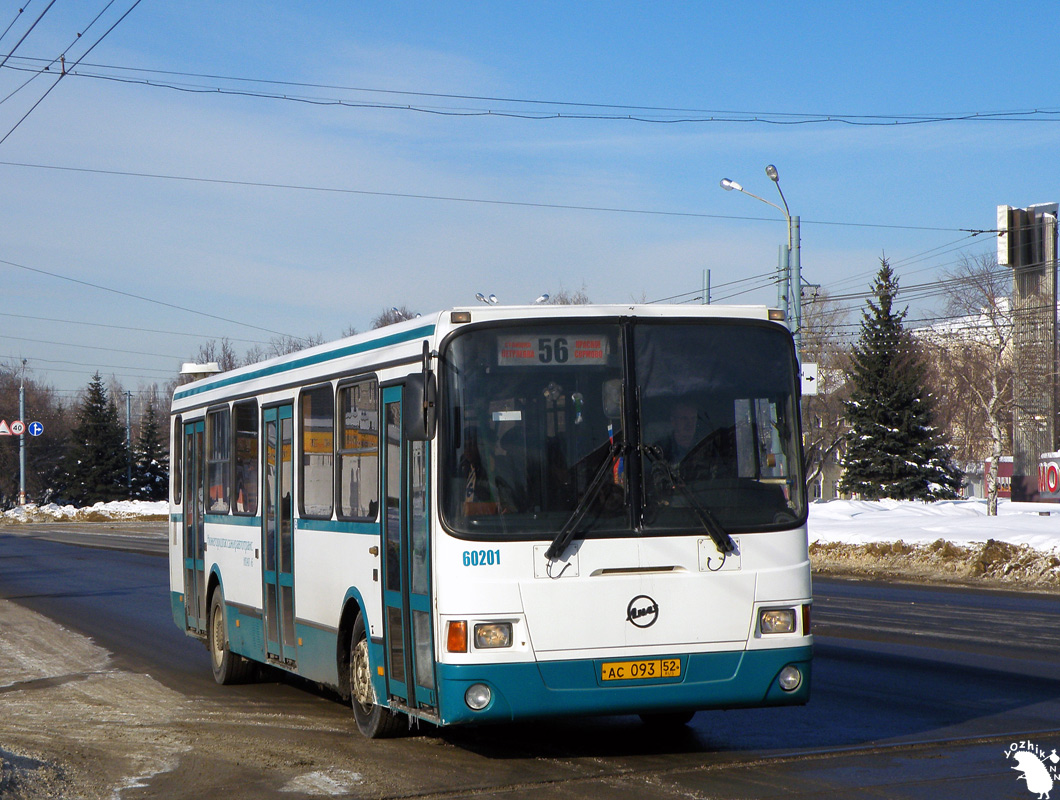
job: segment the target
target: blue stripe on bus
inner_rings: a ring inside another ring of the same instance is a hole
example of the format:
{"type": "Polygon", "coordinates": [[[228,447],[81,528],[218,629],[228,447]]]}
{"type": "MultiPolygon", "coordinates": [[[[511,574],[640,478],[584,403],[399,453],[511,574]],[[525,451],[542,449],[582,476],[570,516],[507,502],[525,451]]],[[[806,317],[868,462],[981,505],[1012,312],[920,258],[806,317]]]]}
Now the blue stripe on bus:
{"type": "Polygon", "coordinates": [[[311,531],[349,533],[373,535],[377,536],[381,533],[379,523],[373,522],[336,521],[334,520],[297,518],[295,522],[296,529],[311,531]]]}
{"type": "Polygon", "coordinates": [[[679,656],[684,672],[679,680],[604,682],[600,679],[602,663],[608,660],[645,660],[636,658],[592,659],[552,662],[476,665],[436,664],[443,724],[503,721],[573,715],[617,715],[717,708],[756,707],[805,704],[809,699],[812,647],[802,647],[722,653],[707,653],[679,656]],[[477,682],[490,686],[493,700],[483,711],[474,712],[463,702],[466,689],[477,682]],[[795,664],[804,676],[799,688],[789,693],[780,689],[776,679],[782,667],[795,664]]]}
{"type": "Polygon", "coordinates": [[[261,516],[226,515],[228,514],[206,514],[204,518],[206,523],[236,526],[255,527],[261,527],[261,516]]]}
{"type": "Polygon", "coordinates": [[[318,364],[344,357],[410,341],[421,337],[433,335],[436,326],[431,324],[402,333],[394,334],[370,341],[350,345],[325,352],[298,358],[291,361],[264,367],[242,374],[225,376],[207,382],[203,385],[177,390],[174,394],[174,400],[179,400],[202,393],[252,380],[267,377],[318,364]]]}
{"type": "MultiPolygon", "coordinates": [[[[318,519],[311,519],[295,518],[295,528],[302,530],[347,533],[353,533],[365,535],[379,535],[381,526],[376,522],[365,522],[318,519]]],[[[224,514],[205,514],[204,519],[205,523],[243,527],[260,527],[262,522],[261,516],[230,515],[224,514]]],[[[175,514],[171,516],[171,522],[182,522],[182,515],[175,514]]]]}

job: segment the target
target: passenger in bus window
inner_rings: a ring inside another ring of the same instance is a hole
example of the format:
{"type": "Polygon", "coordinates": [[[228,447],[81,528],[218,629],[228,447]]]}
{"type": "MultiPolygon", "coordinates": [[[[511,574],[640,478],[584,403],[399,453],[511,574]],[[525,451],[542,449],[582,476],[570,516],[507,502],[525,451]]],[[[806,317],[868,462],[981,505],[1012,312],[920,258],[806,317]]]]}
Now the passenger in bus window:
{"type": "Polygon", "coordinates": [[[464,495],[463,512],[464,516],[475,516],[497,513],[496,503],[492,500],[486,471],[479,448],[479,440],[477,428],[469,425],[464,432],[464,443],[459,463],[459,474],[464,482],[464,495]]]}
{"type": "Polygon", "coordinates": [[[511,427],[501,438],[498,446],[494,453],[495,479],[501,513],[524,512],[531,510],[533,492],[529,484],[530,471],[524,430],[520,427],[511,427]]]}

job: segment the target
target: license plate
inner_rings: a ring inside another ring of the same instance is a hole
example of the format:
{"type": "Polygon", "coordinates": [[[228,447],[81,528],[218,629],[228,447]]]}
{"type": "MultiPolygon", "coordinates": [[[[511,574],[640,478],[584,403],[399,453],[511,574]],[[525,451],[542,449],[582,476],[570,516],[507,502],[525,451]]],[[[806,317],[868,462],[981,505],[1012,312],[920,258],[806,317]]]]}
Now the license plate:
{"type": "Polygon", "coordinates": [[[681,664],[679,659],[658,659],[654,660],[627,661],[623,662],[606,662],[602,664],[601,677],[602,681],[643,680],[680,677],[681,671],[681,664]]]}

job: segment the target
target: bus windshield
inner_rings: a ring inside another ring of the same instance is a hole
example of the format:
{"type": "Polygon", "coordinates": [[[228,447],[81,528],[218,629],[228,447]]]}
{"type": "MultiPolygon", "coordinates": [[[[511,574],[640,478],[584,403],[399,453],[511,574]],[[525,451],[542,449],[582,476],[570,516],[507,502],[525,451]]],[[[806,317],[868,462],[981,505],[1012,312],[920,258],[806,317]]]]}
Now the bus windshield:
{"type": "Polygon", "coordinates": [[[578,538],[601,536],[704,534],[704,525],[731,533],[789,528],[804,522],[806,510],[799,445],[798,401],[790,336],[776,326],[746,321],[626,320],[609,323],[554,320],[515,326],[469,329],[455,337],[445,352],[441,436],[441,505],[445,522],[454,533],[479,538],[551,538],[575,517],[578,538]]]}

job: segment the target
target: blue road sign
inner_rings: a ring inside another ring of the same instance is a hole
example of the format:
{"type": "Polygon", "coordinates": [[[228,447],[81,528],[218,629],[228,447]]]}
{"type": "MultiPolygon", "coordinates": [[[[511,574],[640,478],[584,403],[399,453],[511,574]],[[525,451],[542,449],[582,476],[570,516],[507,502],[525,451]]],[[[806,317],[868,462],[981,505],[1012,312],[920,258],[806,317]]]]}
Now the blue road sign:
{"type": "Polygon", "coordinates": [[[30,423],[28,427],[28,431],[31,436],[38,436],[42,434],[44,430],[42,423],[35,421],[30,423]]]}

